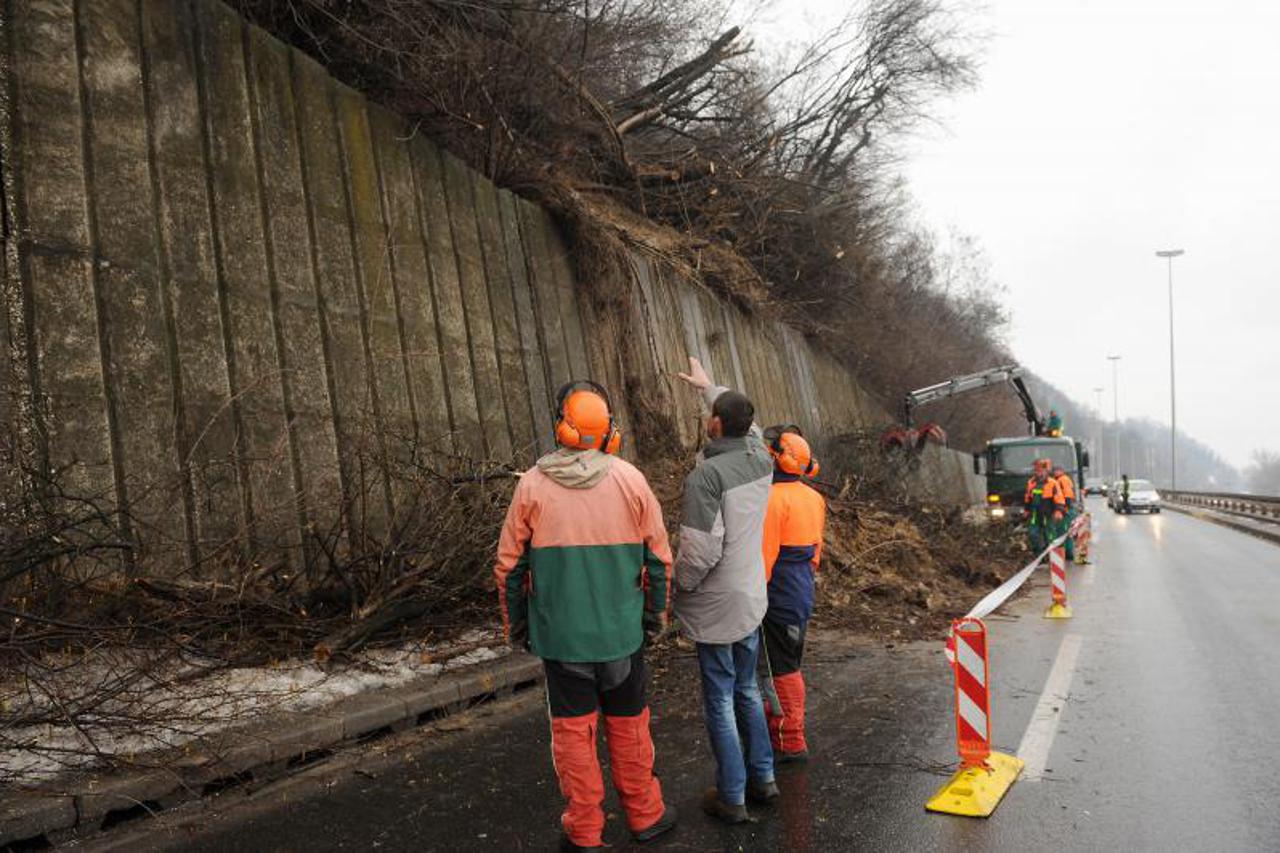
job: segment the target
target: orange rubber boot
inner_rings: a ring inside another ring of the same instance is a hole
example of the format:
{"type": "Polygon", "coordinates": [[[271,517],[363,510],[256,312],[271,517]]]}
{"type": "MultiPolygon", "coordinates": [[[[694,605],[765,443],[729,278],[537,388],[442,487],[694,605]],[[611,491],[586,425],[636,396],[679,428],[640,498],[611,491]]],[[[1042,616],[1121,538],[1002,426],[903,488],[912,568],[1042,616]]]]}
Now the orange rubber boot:
{"type": "Polygon", "coordinates": [[[579,717],[552,717],[552,753],[561,791],[567,803],[561,817],[564,833],[570,841],[581,847],[596,847],[601,845],[605,818],[601,807],[604,797],[604,785],[597,753],[597,737],[598,711],[579,717]]]}
{"type": "Polygon", "coordinates": [[[802,673],[798,671],[773,678],[774,686],[782,711],[781,716],[770,722],[771,736],[776,730],[775,751],[783,755],[807,753],[807,745],[804,732],[805,716],[805,686],[802,673]]]}
{"type": "Polygon", "coordinates": [[[605,716],[607,740],[611,764],[611,777],[627,816],[629,829],[638,832],[654,826],[664,815],[664,806],[660,785],[653,771],[655,752],[650,731],[650,710],[646,707],[638,716],[605,716]]]}

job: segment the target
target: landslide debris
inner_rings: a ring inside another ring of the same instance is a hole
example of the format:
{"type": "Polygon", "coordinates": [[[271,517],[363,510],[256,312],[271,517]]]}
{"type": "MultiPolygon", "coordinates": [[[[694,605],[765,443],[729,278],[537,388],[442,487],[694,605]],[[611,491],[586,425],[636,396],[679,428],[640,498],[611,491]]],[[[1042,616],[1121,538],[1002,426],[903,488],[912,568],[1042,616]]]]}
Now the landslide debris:
{"type": "Polygon", "coordinates": [[[921,639],[942,637],[951,620],[963,615],[976,601],[1022,567],[1029,556],[1019,531],[1011,524],[988,522],[978,510],[917,502],[879,498],[853,500],[837,497],[828,499],[828,517],[823,559],[817,578],[816,624],[884,639],[921,639]]]}

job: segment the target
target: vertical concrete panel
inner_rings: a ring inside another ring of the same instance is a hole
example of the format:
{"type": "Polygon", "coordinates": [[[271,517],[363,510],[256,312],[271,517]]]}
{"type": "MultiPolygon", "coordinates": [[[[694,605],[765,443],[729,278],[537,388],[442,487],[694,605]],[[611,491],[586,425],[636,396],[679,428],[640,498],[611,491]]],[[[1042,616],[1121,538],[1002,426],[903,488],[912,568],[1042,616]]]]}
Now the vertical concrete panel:
{"type": "Polygon", "coordinates": [[[415,139],[411,146],[418,191],[421,227],[425,236],[437,321],[437,328],[445,375],[456,449],[459,454],[476,459],[485,455],[485,444],[476,396],[477,390],[472,371],[471,351],[468,339],[466,309],[460,284],[443,178],[443,166],[439,151],[425,140],[415,139]]]}
{"type": "Polygon", "coordinates": [[[213,212],[214,261],[224,302],[228,381],[236,439],[236,459],[242,482],[242,513],[250,554],[265,542],[276,544],[296,543],[298,534],[292,458],[274,326],[273,285],[262,224],[252,117],[243,50],[243,23],[222,3],[195,0],[197,60],[211,208],[213,212]]]}
{"type": "Polygon", "coordinates": [[[544,453],[554,448],[552,413],[554,391],[549,388],[546,367],[540,346],[537,320],[525,249],[521,241],[516,197],[507,191],[498,191],[498,202],[507,267],[509,274],[522,363],[527,385],[527,395],[532,417],[534,439],[538,453],[544,453]]]}
{"type": "Polygon", "coordinates": [[[151,140],[158,205],[163,281],[173,315],[174,347],[180,390],[177,447],[185,456],[177,461],[192,483],[195,513],[193,533],[199,554],[207,556],[233,548],[247,521],[248,495],[241,490],[227,353],[229,336],[215,264],[203,129],[195,63],[193,16],[173,7],[171,0],[145,0],[141,3],[151,140]]]}
{"type": "Polygon", "coordinates": [[[506,400],[497,358],[493,320],[476,222],[472,181],[467,168],[453,156],[445,154],[443,158],[444,181],[460,285],[464,303],[476,395],[487,455],[496,461],[508,461],[512,454],[511,434],[506,411],[506,400]]]}
{"type": "Polygon", "coordinates": [[[352,524],[361,529],[370,524],[376,532],[387,507],[387,482],[373,463],[381,457],[372,372],[369,363],[353,247],[337,122],[332,99],[332,83],[319,65],[295,51],[290,53],[294,76],[294,88],[317,283],[317,301],[326,342],[334,414],[352,524]]]}
{"type": "Polygon", "coordinates": [[[130,0],[104,0],[80,5],[83,73],[92,177],[91,206],[97,226],[97,276],[104,314],[105,350],[109,355],[108,384],[115,406],[122,469],[127,485],[130,513],[144,523],[140,557],[174,558],[180,550],[188,560],[195,560],[194,500],[185,466],[187,451],[179,418],[181,398],[171,314],[159,242],[158,180],[152,160],[138,6],[130,0]]]}
{"type": "Polygon", "coordinates": [[[496,188],[492,183],[477,173],[472,173],[475,202],[475,212],[493,321],[498,360],[514,451],[523,462],[531,461],[535,429],[521,347],[511,273],[507,258],[507,248],[496,188]]]}
{"type": "Polygon", "coordinates": [[[546,232],[543,226],[543,211],[526,201],[517,200],[518,217],[522,242],[528,262],[527,269],[531,284],[543,355],[546,361],[550,392],[554,396],[560,387],[573,378],[563,323],[558,290],[552,270],[546,232]]]}
{"type": "Polygon", "coordinates": [[[678,274],[669,269],[654,265],[651,269],[650,281],[655,301],[652,317],[656,328],[662,332],[658,337],[666,354],[666,371],[675,407],[675,416],[681,443],[690,448],[698,446],[702,441],[704,432],[701,402],[675,374],[688,371],[688,356],[701,356],[695,335],[689,334],[692,327],[686,317],[680,294],[683,283],[678,274]]]}
{"type": "Polygon", "coordinates": [[[21,291],[10,296],[22,303],[12,308],[24,316],[26,339],[13,342],[25,350],[18,356],[28,363],[15,367],[36,402],[37,429],[43,432],[41,451],[71,493],[114,503],[117,497],[92,267],[86,182],[75,22],[70,0],[32,1],[10,6],[9,35],[13,99],[10,162],[4,164],[13,187],[18,269],[9,271],[21,281],[21,291]]]}
{"type": "Polygon", "coordinates": [[[773,423],[787,423],[796,422],[801,406],[795,398],[793,382],[786,367],[785,348],[782,325],[778,323],[768,323],[768,330],[770,345],[768,349],[770,370],[772,378],[772,387],[773,423]]]}
{"type": "Polygon", "coordinates": [[[705,350],[710,358],[709,367],[719,383],[738,388],[729,347],[728,332],[724,322],[724,313],[720,301],[707,291],[694,291],[699,307],[699,314],[703,325],[705,350]]]}
{"type": "Polygon", "coordinates": [[[401,138],[406,135],[402,121],[384,109],[370,107],[371,130],[380,168],[390,261],[398,300],[403,348],[404,369],[418,429],[417,440],[422,451],[429,453],[448,452],[452,447],[447,399],[425,248],[419,218],[409,148],[401,138]]]}
{"type": "MultiPolygon", "coordinates": [[[[821,433],[821,421],[819,416],[816,396],[819,391],[809,358],[809,350],[804,341],[794,329],[784,328],[782,332],[788,370],[788,378],[796,392],[801,407],[796,413],[797,421],[807,434],[817,438],[821,433]]],[[[827,393],[839,393],[841,389],[828,389],[827,393]]]]}
{"type": "Polygon", "coordinates": [[[298,527],[301,532],[313,527],[320,536],[337,526],[348,490],[341,472],[332,384],[317,298],[318,286],[309,213],[300,153],[300,133],[296,117],[289,52],[259,29],[245,29],[246,70],[254,139],[254,168],[260,189],[258,223],[263,238],[266,265],[257,286],[270,294],[272,334],[278,361],[280,395],[284,404],[298,527]]]}
{"type": "MultiPolygon", "coordinates": [[[[388,470],[411,459],[417,430],[405,369],[398,304],[387,230],[384,221],[377,154],[372,143],[365,101],[356,91],[338,84],[335,88],[335,105],[338,116],[352,232],[352,252],[356,262],[356,277],[364,314],[366,349],[369,357],[378,459],[388,470]]],[[[398,496],[388,494],[388,500],[399,504],[398,496]]]]}
{"type": "Polygon", "coordinates": [[[744,371],[749,395],[757,405],[759,419],[767,418],[764,410],[767,406],[765,402],[770,380],[764,366],[765,362],[763,350],[766,343],[761,335],[758,321],[752,317],[744,317],[739,340],[747,342],[745,347],[740,348],[740,355],[745,361],[744,371]]]}
{"type": "Polygon", "coordinates": [[[723,323],[726,334],[730,360],[736,387],[742,388],[746,387],[745,375],[742,368],[742,362],[737,344],[737,336],[738,318],[741,313],[737,308],[731,306],[727,303],[721,303],[723,323]]]}
{"type": "Polygon", "coordinates": [[[588,378],[601,368],[601,364],[592,362],[592,353],[599,354],[594,348],[595,342],[587,339],[582,322],[584,298],[575,285],[574,265],[569,255],[568,245],[558,226],[549,214],[540,210],[541,228],[545,234],[550,271],[558,296],[567,352],[569,373],[573,379],[588,378]]]}

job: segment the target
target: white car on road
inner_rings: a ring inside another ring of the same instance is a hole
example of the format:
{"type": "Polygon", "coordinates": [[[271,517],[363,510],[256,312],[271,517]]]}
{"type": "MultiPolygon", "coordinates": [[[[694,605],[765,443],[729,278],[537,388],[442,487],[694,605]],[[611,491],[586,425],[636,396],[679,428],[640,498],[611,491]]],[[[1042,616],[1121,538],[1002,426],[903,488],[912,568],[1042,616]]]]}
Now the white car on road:
{"type": "MultiPolygon", "coordinates": [[[[1129,482],[1129,512],[1145,511],[1151,513],[1159,513],[1161,509],[1161,497],[1152,483],[1148,480],[1132,479],[1129,482]]],[[[1117,481],[1111,485],[1108,496],[1108,503],[1116,513],[1125,513],[1123,493],[1123,481],[1117,481]]]]}

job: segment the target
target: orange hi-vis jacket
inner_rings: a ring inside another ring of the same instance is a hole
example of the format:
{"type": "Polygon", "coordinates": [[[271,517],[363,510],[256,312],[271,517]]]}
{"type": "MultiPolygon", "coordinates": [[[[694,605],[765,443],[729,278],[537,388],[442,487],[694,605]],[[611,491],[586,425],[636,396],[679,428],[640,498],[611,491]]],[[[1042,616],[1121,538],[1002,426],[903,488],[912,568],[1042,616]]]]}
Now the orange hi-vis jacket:
{"type": "Polygon", "coordinates": [[[1054,478],[1061,488],[1066,506],[1069,508],[1074,504],[1076,497],[1074,484],[1069,474],[1065,472],[1061,476],[1054,478]]]}
{"type": "Polygon", "coordinates": [[[1024,497],[1024,506],[1033,513],[1033,519],[1045,523],[1051,520],[1054,511],[1066,512],[1066,497],[1062,485],[1052,476],[1046,478],[1042,484],[1034,475],[1028,481],[1024,497]]]}
{"type": "Polygon", "coordinates": [[[805,623],[812,615],[814,600],[814,574],[821,560],[826,507],[824,499],[818,492],[792,475],[775,473],[764,521],[763,548],[769,603],[766,618],[782,624],[791,625],[805,623]]]}

